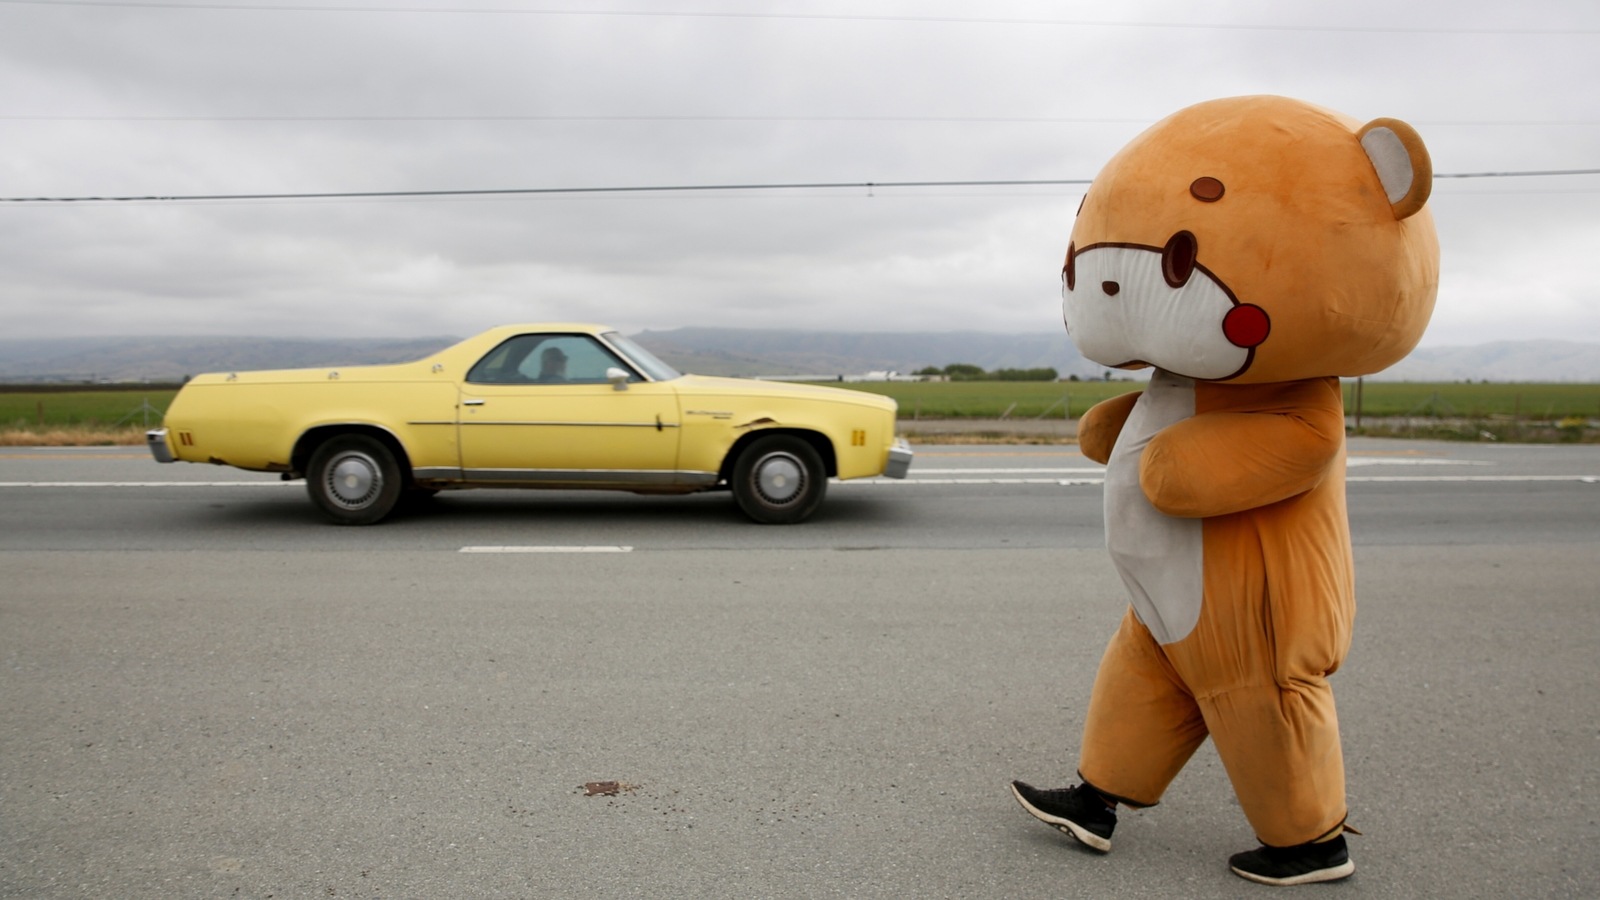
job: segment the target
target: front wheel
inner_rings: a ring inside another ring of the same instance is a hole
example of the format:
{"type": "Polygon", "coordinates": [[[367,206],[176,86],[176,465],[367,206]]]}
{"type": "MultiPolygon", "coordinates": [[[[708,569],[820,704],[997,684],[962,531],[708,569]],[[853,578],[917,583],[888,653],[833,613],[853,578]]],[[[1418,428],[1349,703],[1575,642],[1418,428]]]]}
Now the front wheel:
{"type": "Polygon", "coordinates": [[[401,474],[394,454],[379,440],[363,435],[346,435],[331,439],[320,446],[312,456],[306,476],[308,491],[313,502],[323,514],[337,525],[366,525],[381,521],[395,508],[402,491],[401,474]]]}
{"type": "Polygon", "coordinates": [[[817,451],[803,439],[789,435],[771,435],[754,440],[738,457],[733,468],[731,487],[738,506],[750,519],[763,524],[794,524],[805,520],[819,507],[826,493],[827,475],[823,462],[817,451]]]}

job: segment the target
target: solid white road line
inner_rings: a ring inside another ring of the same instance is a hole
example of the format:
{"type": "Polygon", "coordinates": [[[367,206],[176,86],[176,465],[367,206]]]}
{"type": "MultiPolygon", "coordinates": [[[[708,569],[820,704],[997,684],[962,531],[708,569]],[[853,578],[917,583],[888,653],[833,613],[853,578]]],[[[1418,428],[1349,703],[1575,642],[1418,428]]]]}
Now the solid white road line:
{"type": "MultiPolygon", "coordinates": [[[[905,479],[875,477],[832,482],[835,486],[846,487],[858,485],[1058,485],[1067,486],[1104,484],[1104,469],[1020,470],[925,470],[905,479]],[[986,478],[926,477],[931,474],[988,473],[999,474],[1009,472],[1041,472],[1080,473],[1100,477],[986,478]]],[[[1445,475],[1347,476],[1346,483],[1405,483],[1409,482],[1464,483],[1573,482],[1589,484],[1600,483],[1600,474],[1563,474],[1559,475],[1445,475]]],[[[223,487],[300,487],[302,483],[297,481],[120,481],[110,482],[64,481],[33,482],[17,481],[0,482],[0,488],[168,488],[223,487]]]]}
{"type": "Polygon", "coordinates": [[[1026,474],[1104,474],[1106,467],[1100,466],[1076,468],[1024,468],[1020,467],[1004,468],[950,468],[946,469],[918,468],[911,472],[912,476],[931,475],[1026,474]]]}
{"type": "Polygon", "coordinates": [[[238,480],[236,481],[164,481],[160,482],[150,481],[87,482],[83,481],[33,482],[0,482],[0,487],[40,487],[49,488],[72,487],[131,487],[135,488],[154,487],[240,487],[263,486],[274,487],[291,485],[303,486],[303,482],[238,480]]]}
{"type": "Polygon", "coordinates": [[[1365,476],[1348,478],[1347,482],[1386,483],[1397,482],[1561,482],[1600,483],[1600,476],[1592,475],[1532,475],[1470,476],[1365,476]]]}

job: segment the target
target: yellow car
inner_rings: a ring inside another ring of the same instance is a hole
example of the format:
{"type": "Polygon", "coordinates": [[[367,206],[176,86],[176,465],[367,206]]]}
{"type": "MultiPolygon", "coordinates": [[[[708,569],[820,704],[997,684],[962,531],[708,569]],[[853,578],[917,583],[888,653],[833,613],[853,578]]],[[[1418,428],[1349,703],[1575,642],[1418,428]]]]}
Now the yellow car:
{"type": "Polygon", "coordinates": [[[147,442],[157,462],[203,462],[306,479],[311,500],[333,523],[358,525],[380,522],[408,495],[427,495],[439,490],[486,487],[604,489],[676,494],[730,488],[740,510],[759,523],[802,522],[821,505],[829,478],[906,477],[913,451],[895,434],[896,404],[886,397],[838,388],[680,374],[626,337],[607,327],[588,324],[540,324],[496,327],[417,362],[391,365],[206,374],[187,381],[147,442]]]}

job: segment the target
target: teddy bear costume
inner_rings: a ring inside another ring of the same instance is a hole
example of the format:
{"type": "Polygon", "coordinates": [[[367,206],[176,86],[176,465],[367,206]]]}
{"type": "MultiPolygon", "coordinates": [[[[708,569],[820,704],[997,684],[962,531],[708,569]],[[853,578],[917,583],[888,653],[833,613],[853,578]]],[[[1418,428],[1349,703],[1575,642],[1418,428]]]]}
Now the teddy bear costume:
{"type": "Polygon", "coordinates": [[[1345,501],[1344,415],[1339,377],[1376,373],[1414,348],[1432,311],[1438,283],[1438,243],[1429,211],[1432,165],[1415,130],[1393,119],[1366,123],[1286,97],[1254,96],[1206,102],[1175,113],[1132,140],[1096,177],[1080,206],[1063,270],[1065,327],[1085,357],[1110,367],[1154,369],[1148,389],[1097,403],[1079,422],[1083,455],[1106,464],[1105,517],[1108,549],[1132,602],[1102,659],[1087,714],[1078,771],[1104,798],[1136,807],[1154,805],[1194,751],[1210,735],[1256,836],[1268,847],[1292,847],[1341,833],[1347,815],[1338,724],[1328,678],[1347,655],[1354,613],[1353,564],[1345,501]]]}

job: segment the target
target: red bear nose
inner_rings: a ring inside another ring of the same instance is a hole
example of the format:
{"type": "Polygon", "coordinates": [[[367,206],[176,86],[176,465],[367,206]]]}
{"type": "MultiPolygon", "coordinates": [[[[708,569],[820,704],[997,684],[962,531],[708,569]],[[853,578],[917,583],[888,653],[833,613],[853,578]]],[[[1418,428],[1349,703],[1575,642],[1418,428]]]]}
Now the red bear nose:
{"type": "Polygon", "coordinates": [[[1225,316],[1222,327],[1226,338],[1234,345],[1248,349],[1259,345],[1264,342],[1270,330],[1270,321],[1264,310],[1252,304],[1243,304],[1232,308],[1225,316]]]}
{"type": "Polygon", "coordinates": [[[1102,291],[1108,296],[1114,296],[1118,294],[1120,290],[1120,285],[1114,281],[1104,281],[1102,284],[1102,291]]]}

